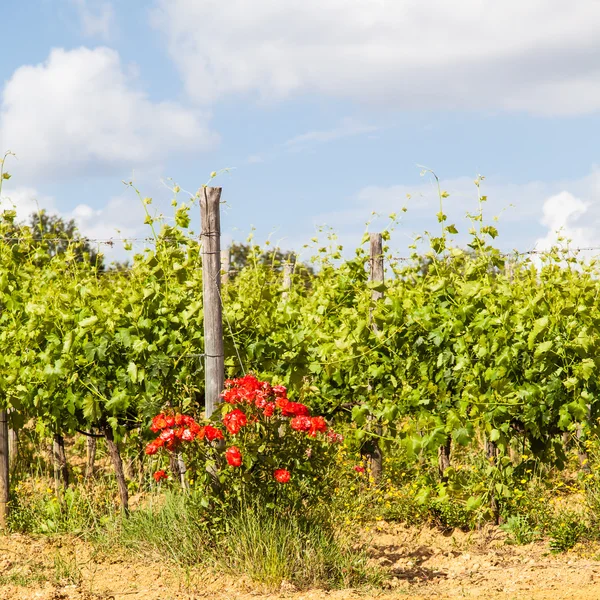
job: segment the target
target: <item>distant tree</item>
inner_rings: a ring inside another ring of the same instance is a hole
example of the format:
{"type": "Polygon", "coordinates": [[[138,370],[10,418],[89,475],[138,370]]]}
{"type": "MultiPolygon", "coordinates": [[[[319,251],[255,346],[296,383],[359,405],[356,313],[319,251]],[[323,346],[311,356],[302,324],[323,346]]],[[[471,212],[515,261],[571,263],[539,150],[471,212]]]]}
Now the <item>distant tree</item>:
{"type": "Polygon", "coordinates": [[[230,247],[230,267],[232,272],[232,276],[235,277],[236,272],[251,264],[254,259],[261,265],[271,268],[274,272],[279,273],[283,270],[283,265],[288,263],[293,266],[295,274],[301,276],[306,283],[314,276],[314,270],[312,266],[306,263],[299,261],[297,254],[293,251],[282,251],[277,248],[270,250],[262,250],[255,259],[252,258],[254,250],[252,246],[248,244],[238,243],[234,242],[230,247]]]}
{"type": "MultiPolygon", "coordinates": [[[[31,235],[35,241],[46,245],[48,252],[52,256],[65,253],[70,246],[76,258],[80,262],[87,256],[90,262],[100,270],[104,269],[103,259],[97,250],[93,248],[89,240],[80,234],[74,219],[67,220],[57,215],[49,214],[44,210],[30,214],[28,222],[20,223],[13,221],[10,231],[4,234],[16,243],[26,234],[31,235]]],[[[5,215],[11,212],[7,211],[5,215]]]]}
{"type": "Polygon", "coordinates": [[[96,264],[101,270],[103,267],[103,261],[97,250],[93,248],[88,239],[81,235],[74,219],[67,220],[57,215],[48,214],[45,209],[31,214],[29,224],[34,238],[40,238],[40,240],[48,240],[49,248],[51,255],[64,253],[71,244],[77,259],[82,260],[86,254],[92,264],[96,264]]]}

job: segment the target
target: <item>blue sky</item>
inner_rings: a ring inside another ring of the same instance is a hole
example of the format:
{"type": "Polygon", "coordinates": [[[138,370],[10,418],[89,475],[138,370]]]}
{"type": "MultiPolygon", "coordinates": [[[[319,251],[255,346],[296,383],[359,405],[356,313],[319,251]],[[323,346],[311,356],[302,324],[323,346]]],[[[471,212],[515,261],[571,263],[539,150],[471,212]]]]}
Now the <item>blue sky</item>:
{"type": "Polygon", "coordinates": [[[3,189],[3,204],[14,203],[23,216],[39,205],[77,220],[87,236],[101,238],[145,235],[138,198],[120,182],[132,176],[143,194],[153,197],[159,209],[169,204],[170,192],[160,180],[170,177],[185,190],[196,191],[213,170],[235,167],[217,180],[228,203],[223,216],[225,240],[244,239],[254,225],[259,243],[270,236],[283,247],[300,249],[320,225],[333,226],[346,246],[357,244],[372,212],[397,212],[412,196],[394,242],[402,255],[412,234],[434,228],[437,199],[429,177],[421,177],[419,164],[434,169],[450,194],[446,204],[453,220],[464,229],[463,213],[476,207],[475,175],[484,174],[489,216],[502,212],[500,246],[523,249],[550,245],[559,227],[580,246],[600,245],[600,184],[598,135],[600,122],[600,5],[594,0],[464,1],[458,4],[440,0],[229,0],[166,0],[114,2],[107,0],[24,0],[8,3],[3,12],[2,93],[0,115],[0,147],[18,154],[6,167],[14,176],[3,189]]]}

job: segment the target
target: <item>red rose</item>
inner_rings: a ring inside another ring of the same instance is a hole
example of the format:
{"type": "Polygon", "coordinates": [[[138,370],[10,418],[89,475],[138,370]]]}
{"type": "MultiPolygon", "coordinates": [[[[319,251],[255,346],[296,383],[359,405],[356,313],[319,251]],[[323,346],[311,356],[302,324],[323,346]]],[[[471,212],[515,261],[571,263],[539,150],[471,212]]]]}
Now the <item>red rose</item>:
{"type": "Polygon", "coordinates": [[[169,428],[162,431],[159,437],[165,442],[171,442],[175,437],[175,432],[171,429],[169,428]]]}
{"type": "Polygon", "coordinates": [[[183,432],[181,439],[185,441],[193,441],[194,437],[194,435],[191,430],[186,428],[183,432]]]}
{"type": "Polygon", "coordinates": [[[285,397],[287,392],[286,388],[281,385],[277,385],[272,387],[272,392],[278,397],[285,397]]]}
{"type": "Polygon", "coordinates": [[[233,435],[237,434],[241,428],[247,425],[247,418],[244,412],[239,409],[236,409],[226,414],[223,418],[223,422],[228,431],[233,435]]]}
{"type": "Polygon", "coordinates": [[[261,409],[265,408],[264,407],[267,403],[267,394],[264,392],[261,391],[257,392],[256,397],[254,403],[257,408],[261,409]]]}
{"type": "Polygon", "coordinates": [[[297,416],[291,419],[290,424],[291,428],[297,431],[308,431],[311,427],[311,418],[304,416],[297,416]]]}
{"type": "Polygon", "coordinates": [[[294,402],[288,401],[282,408],[282,414],[285,416],[310,416],[310,412],[307,406],[301,403],[294,402]]]}
{"type": "Polygon", "coordinates": [[[192,422],[189,426],[189,431],[196,437],[200,439],[204,438],[204,428],[199,425],[195,422],[192,422]]]}
{"type": "Polygon", "coordinates": [[[225,453],[226,459],[229,465],[233,467],[240,467],[242,463],[242,456],[240,450],[236,446],[232,446],[227,449],[225,453]]]}
{"type": "Polygon", "coordinates": [[[278,397],[275,403],[277,408],[281,409],[282,411],[289,405],[290,401],[285,397],[278,397]]]}
{"type": "Polygon", "coordinates": [[[276,481],[282,484],[288,483],[290,480],[290,472],[285,469],[278,469],[274,471],[273,476],[276,481]]]}
{"type": "Polygon", "coordinates": [[[325,433],[328,427],[325,419],[321,416],[311,417],[310,420],[311,422],[309,430],[309,435],[312,437],[316,437],[317,432],[325,433]]]}
{"type": "Polygon", "coordinates": [[[168,477],[164,470],[159,470],[153,474],[153,476],[156,482],[159,482],[164,479],[167,479],[168,477]]]}
{"type": "Polygon", "coordinates": [[[154,442],[152,442],[147,445],[145,449],[145,453],[148,455],[153,455],[157,453],[159,448],[159,446],[154,442]]]}
{"type": "Polygon", "coordinates": [[[167,428],[168,427],[171,428],[175,426],[175,418],[172,416],[167,416],[165,419],[167,428]]]}
{"type": "Polygon", "coordinates": [[[269,402],[267,403],[266,403],[264,408],[263,413],[265,417],[272,417],[274,413],[276,406],[274,402],[269,402]]]}
{"type": "Polygon", "coordinates": [[[159,414],[154,417],[152,421],[152,424],[150,428],[152,431],[156,433],[161,430],[165,428],[167,425],[164,414],[159,414]]]}
{"type": "Polygon", "coordinates": [[[218,429],[210,425],[204,426],[204,437],[209,441],[213,441],[217,439],[223,439],[223,433],[218,429]]]}

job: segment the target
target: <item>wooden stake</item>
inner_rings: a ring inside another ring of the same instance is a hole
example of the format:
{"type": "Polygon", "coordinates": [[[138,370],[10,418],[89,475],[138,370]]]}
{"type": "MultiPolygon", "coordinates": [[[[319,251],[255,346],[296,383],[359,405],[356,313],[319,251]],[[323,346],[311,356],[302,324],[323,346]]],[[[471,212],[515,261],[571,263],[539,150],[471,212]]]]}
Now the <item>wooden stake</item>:
{"type": "Polygon", "coordinates": [[[5,529],[7,525],[9,494],[9,467],[8,424],[7,411],[3,409],[0,413],[0,528],[5,529]]]}
{"type": "Polygon", "coordinates": [[[18,452],[19,440],[18,431],[14,429],[8,429],[9,463],[9,467],[12,473],[14,471],[17,465],[18,457],[18,452]]]}
{"type": "Polygon", "coordinates": [[[290,262],[286,262],[283,266],[283,288],[284,290],[282,294],[282,299],[286,302],[289,296],[289,291],[292,286],[292,276],[293,266],[290,262]]]}
{"type": "Polygon", "coordinates": [[[205,358],[205,414],[207,418],[211,416],[220,400],[220,396],[224,386],[224,355],[222,309],[220,290],[221,286],[220,261],[220,206],[221,188],[204,187],[200,197],[201,219],[201,235],[202,251],[204,330],[205,358]]]}
{"type": "MultiPolygon", "coordinates": [[[[381,233],[370,233],[370,282],[383,283],[384,279],[383,240],[381,233]]],[[[383,467],[383,458],[377,437],[374,437],[369,445],[368,452],[366,457],[370,468],[371,475],[376,483],[380,480],[383,467]]],[[[380,301],[383,297],[383,291],[372,289],[372,298],[374,302],[380,301]]],[[[376,435],[380,436],[382,433],[381,425],[372,418],[373,423],[376,435]]],[[[371,327],[374,332],[378,332],[378,328],[371,315],[371,327]]]]}

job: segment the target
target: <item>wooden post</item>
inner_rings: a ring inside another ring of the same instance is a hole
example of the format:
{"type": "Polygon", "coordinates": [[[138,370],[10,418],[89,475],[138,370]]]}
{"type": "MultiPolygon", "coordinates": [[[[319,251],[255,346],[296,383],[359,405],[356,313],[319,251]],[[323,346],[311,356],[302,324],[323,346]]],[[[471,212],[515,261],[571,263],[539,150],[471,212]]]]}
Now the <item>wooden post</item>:
{"type": "Polygon", "coordinates": [[[14,471],[17,465],[18,457],[18,445],[19,440],[18,431],[14,429],[8,429],[8,442],[9,450],[8,448],[9,458],[9,467],[11,472],[15,472],[14,471]]]}
{"type": "Polygon", "coordinates": [[[283,287],[282,300],[287,301],[292,284],[292,276],[293,266],[290,262],[286,262],[283,266],[283,287]]]}
{"type": "Polygon", "coordinates": [[[201,227],[203,291],[205,365],[205,416],[210,418],[220,400],[220,395],[224,386],[224,355],[222,309],[220,290],[221,286],[220,259],[220,208],[221,188],[205,187],[201,190],[200,200],[201,216],[201,227]]]}
{"type": "Polygon", "coordinates": [[[229,282],[230,272],[231,267],[230,266],[230,248],[225,249],[221,250],[221,281],[224,285],[229,282]]]}
{"type": "MultiPolygon", "coordinates": [[[[383,240],[381,233],[370,233],[370,282],[383,283],[384,279],[383,240]]],[[[380,480],[383,466],[383,458],[378,439],[374,437],[368,447],[367,459],[370,469],[371,475],[376,483],[380,480]]],[[[377,302],[383,298],[383,291],[372,289],[372,301],[377,302]]],[[[372,418],[375,434],[380,436],[382,433],[381,425],[372,418]]],[[[373,331],[377,332],[378,328],[373,318],[371,318],[371,326],[373,331]]]]}
{"type": "Polygon", "coordinates": [[[3,409],[0,413],[0,528],[5,529],[7,525],[9,494],[9,467],[8,424],[7,411],[3,409]]]}

